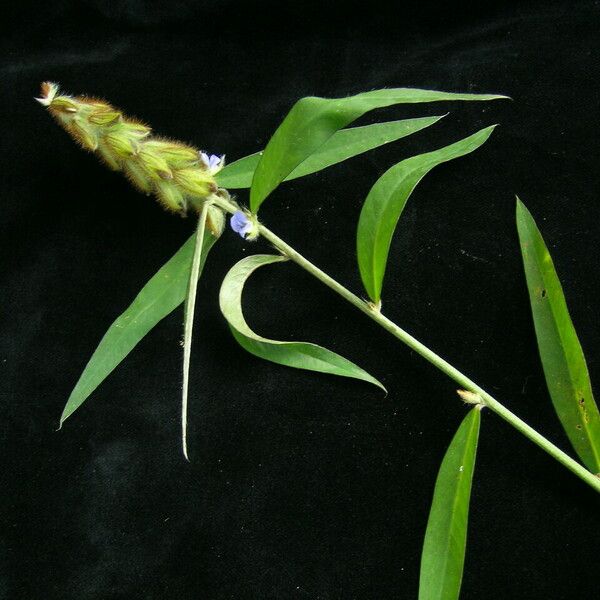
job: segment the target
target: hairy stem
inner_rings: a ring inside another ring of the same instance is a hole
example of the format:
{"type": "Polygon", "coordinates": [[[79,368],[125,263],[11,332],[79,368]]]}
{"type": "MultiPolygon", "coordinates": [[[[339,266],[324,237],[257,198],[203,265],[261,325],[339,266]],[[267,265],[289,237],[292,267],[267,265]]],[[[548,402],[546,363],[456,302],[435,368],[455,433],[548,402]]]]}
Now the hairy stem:
{"type": "MultiPolygon", "coordinates": [[[[600,493],[600,478],[592,473],[531,427],[468,377],[422,343],[382,314],[379,308],[359,297],[317,267],[262,224],[259,224],[259,233],[282,253],[314,276],[364,313],[390,333],[447,375],[463,388],[479,397],[482,404],[497,414],[594,489],[600,493]]],[[[236,204],[217,198],[214,202],[228,212],[233,213],[239,209],[236,204]]]]}

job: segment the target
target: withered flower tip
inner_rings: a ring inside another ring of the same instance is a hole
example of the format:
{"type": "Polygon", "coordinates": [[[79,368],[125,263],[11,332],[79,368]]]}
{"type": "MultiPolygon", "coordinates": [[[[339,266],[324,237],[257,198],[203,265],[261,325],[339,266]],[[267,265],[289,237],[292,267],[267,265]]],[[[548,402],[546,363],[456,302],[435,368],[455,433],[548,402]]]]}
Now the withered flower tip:
{"type": "Polygon", "coordinates": [[[43,82],[41,85],[41,97],[37,97],[34,99],[44,106],[49,106],[53,100],[58,91],[58,85],[54,83],[50,82],[43,82]]]}

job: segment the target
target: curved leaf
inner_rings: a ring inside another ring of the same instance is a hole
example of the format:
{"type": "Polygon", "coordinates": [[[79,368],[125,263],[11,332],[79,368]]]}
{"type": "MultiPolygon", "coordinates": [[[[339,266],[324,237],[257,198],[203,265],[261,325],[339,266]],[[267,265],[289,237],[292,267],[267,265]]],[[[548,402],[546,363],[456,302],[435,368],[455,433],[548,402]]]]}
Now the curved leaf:
{"type": "MultiPolygon", "coordinates": [[[[195,240],[195,236],[191,236],[177,252],[148,282],[139,293],[133,302],[114,322],[103,337],[80,377],[67,402],[60,419],[60,426],[77,409],[153,327],[184,301],[187,292],[195,240]]],[[[209,251],[217,238],[209,234],[204,237],[201,260],[200,274],[209,251]]]]}
{"type": "Polygon", "coordinates": [[[202,206],[201,212],[198,220],[194,244],[194,248],[188,282],[187,292],[184,307],[183,365],[182,404],[181,418],[182,438],[182,449],[185,459],[189,461],[187,442],[187,422],[189,381],[191,354],[192,340],[198,279],[200,274],[203,255],[204,241],[206,234],[207,219],[210,206],[209,202],[205,201],[202,206]]]}
{"type": "Polygon", "coordinates": [[[235,338],[242,347],[252,354],[278,364],[358,379],[372,383],[385,391],[384,386],[376,379],[355,364],[335,353],[315,344],[303,342],[284,342],[273,340],[257,335],[246,323],[241,306],[242,294],[245,283],[252,273],[261,266],[287,260],[285,257],[277,255],[253,255],[240,260],[225,276],[220,291],[220,308],[230,327],[235,338]]]}
{"type": "Polygon", "coordinates": [[[464,419],[452,440],[444,457],[438,474],[424,541],[421,563],[418,600],[457,600],[459,596],[462,578],[466,545],[469,503],[480,424],[480,408],[472,408],[464,419]]]}
{"type": "MultiPolygon", "coordinates": [[[[434,124],[444,116],[437,116],[393,121],[339,130],[319,148],[294,169],[284,180],[287,181],[314,173],[375,148],[408,136],[434,124]]],[[[227,165],[216,176],[219,186],[230,189],[250,188],[252,181],[253,175],[263,153],[257,152],[227,165]]]]}
{"type": "Polygon", "coordinates": [[[479,100],[489,100],[505,98],[505,96],[472,94],[458,94],[406,88],[376,90],[345,98],[329,99],[317,97],[308,97],[300,99],[292,108],[268,143],[254,173],[250,195],[250,208],[255,214],[266,198],[293,170],[320,147],[336,132],[371,110],[403,103],[417,103],[438,101],[479,100]]]}
{"type": "Polygon", "coordinates": [[[517,198],[516,219],[538,346],[548,389],[557,414],[575,450],[588,469],[594,473],[600,473],[600,416],[593,395],[586,362],[578,337],[569,314],[563,291],[550,255],[534,219],[523,203],[517,198]]]}
{"type": "Polygon", "coordinates": [[[357,232],[357,257],[362,281],[369,296],[373,302],[379,303],[390,245],[399,218],[411,193],[422,178],[434,167],[444,162],[466,155],[481,146],[490,136],[495,126],[491,126],[457,142],[437,150],[409,158],[393,166],[381,176],[371,189],[361,211],[357,232]]]}

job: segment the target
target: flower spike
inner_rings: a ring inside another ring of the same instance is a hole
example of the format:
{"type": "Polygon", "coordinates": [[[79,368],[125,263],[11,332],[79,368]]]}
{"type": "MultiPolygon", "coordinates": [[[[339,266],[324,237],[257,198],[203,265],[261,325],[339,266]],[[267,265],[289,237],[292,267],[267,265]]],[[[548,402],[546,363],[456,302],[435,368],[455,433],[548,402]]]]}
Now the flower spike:
{"type": "MultiPolygon", "coordinates": [[[[60,93],[58,84],[46,82],[41,85],[41,95],[36,100],[45,107],[63,128],[86,150],[96,153],[110,169],[123,172],[137,189],[147,194],[153,194],[164,208],[184,216],[191,207],[199,213],[205,200],[219,191],[214,175],[224,167],[224,156],[209,155],[181,142],[153,136],[149,126],[127,116],[104,100],[80,96],[72,96],[60,93]]],[[[207,225],[216,236],[222,231],[222,219],[216,218],[214,206],[209,215],[207,225]]]]}

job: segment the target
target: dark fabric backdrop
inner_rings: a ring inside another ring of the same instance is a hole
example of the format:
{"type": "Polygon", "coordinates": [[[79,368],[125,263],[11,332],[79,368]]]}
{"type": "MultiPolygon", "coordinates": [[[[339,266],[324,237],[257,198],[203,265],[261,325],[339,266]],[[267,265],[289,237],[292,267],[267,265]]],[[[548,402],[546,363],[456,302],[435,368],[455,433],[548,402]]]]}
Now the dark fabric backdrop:
{"type": "MultiPolygon", "coordinates": [[[[246,355],[232,339],[217,307],[218,285],[229,267],[249,252],[269,250],[265,244],[250,245],[228,231],[212,252],[199,287],[190,412],[190,465],[180,454],[181,309],[164,320],[57,433],[58,418],[69,393],[106,328],[194,229],[193,220],[174,218],[75,146],[33,99],[42,80],[59,81],[68,92],[103,96],[165,134],[235,159],[260,149],[296,99],[309,94],[336,97],[387,85],[509,94],[513,102],[407,106],[381,111],[359,121],[451,113],[437,126],[309,178],[283,185],[264,206],[262,219],[305,255],[359,292],[353,237],[361,203],[376,178],[395,161],[449,143],[493,122],[501,126],[477,153],[438,168],[417,187],[402,218],[392,246],[385,288],[384,312],[487,388],[522,417],[571,452],[548,398],[538,358],[514,223],[516,192],[535,215],[551,250],[597,387],[600,377],[598,257],[600,166],[600,3],[576,2],[478,6],[326,2],[279,6],[274,2],[89,2],[22,3],[4,9],[0,60],[2,177],[0,223],[0,384],[3,475],[0,598],[9,600],[206,599],[416,599],[421,546],[435,478],[442,455],[466,410],[448,379],[291,263],[265,269],[252,279],[245,294],[246,317],[256,330],[274,338],[311,340],[337,350],[382,379],[391,394],[386,398],[367,384],[286,369],[246,355]]],[[[462,599],[590,599],[598,597],[598,496],[495,415],[484,412],[474,483],[462,599]]]]}

